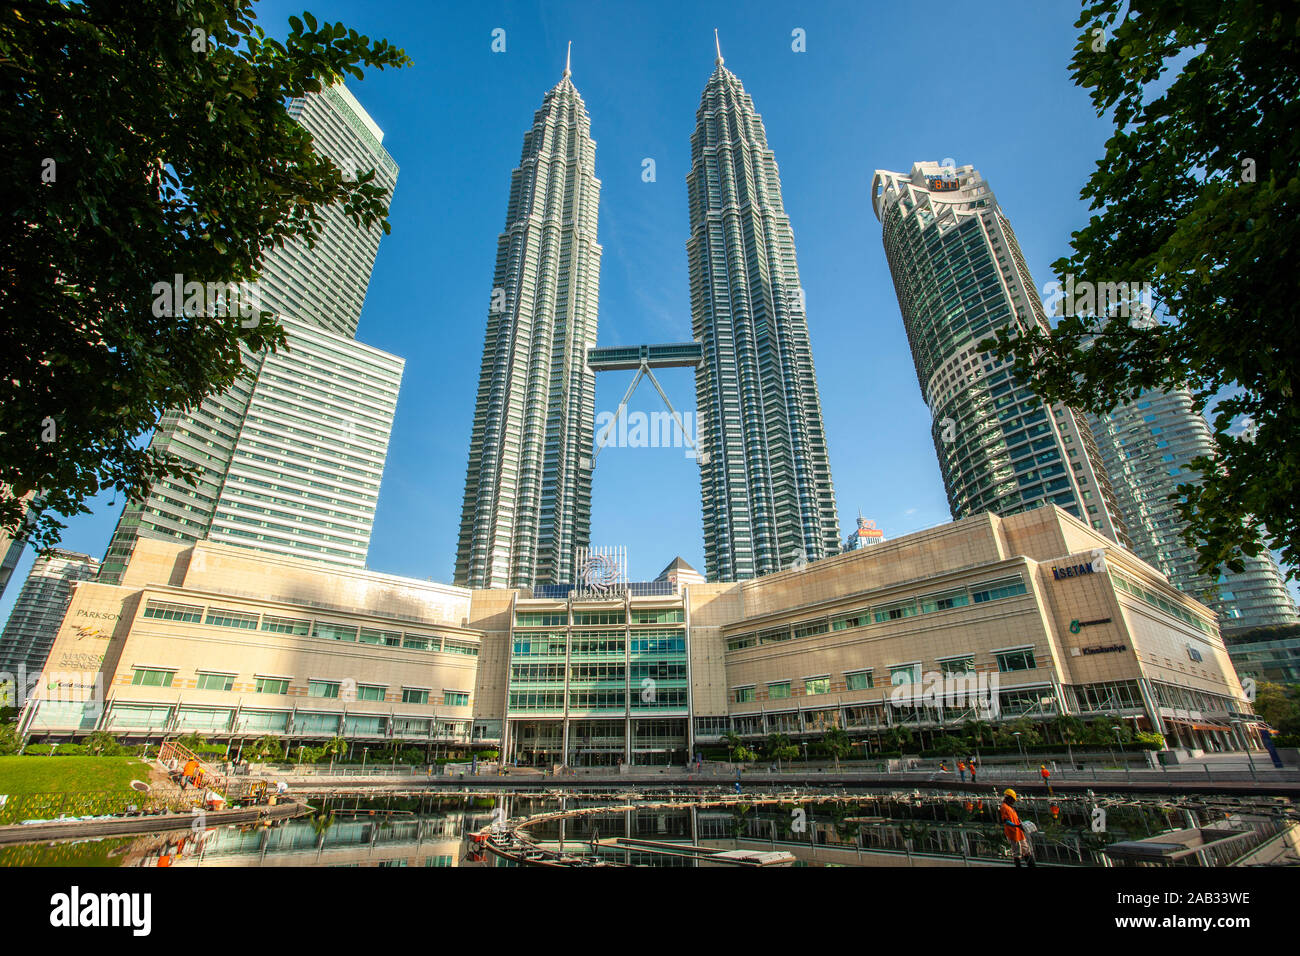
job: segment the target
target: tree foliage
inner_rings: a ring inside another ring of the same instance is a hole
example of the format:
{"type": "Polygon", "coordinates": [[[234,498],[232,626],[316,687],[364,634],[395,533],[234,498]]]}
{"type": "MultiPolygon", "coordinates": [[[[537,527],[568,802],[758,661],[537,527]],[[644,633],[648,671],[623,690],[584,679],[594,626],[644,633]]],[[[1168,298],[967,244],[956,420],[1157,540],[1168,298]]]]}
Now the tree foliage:
{"type": "Polygon", "coordinates": [[[63,525],[56,517],[87,513],[86,500],[111,487],[139,500],[159,477],[197,477],[174,457],[142,446],[165,409],[189,409],[231,385],[243,370],[241,351],[283,346],[284,331],[269,312],[221,318],[204,309],[156,310],[155,282],[255,282],[264,253],[291,241],[312,244],[324,225],[323,208],[335,203],[355,225],[387,231],[387,191],[374,183],[374,170],[344,171],[313,149],[310,134],[286,113],[285,103],[348,76],[361,79],[364,68],[402,67],[410,62],[402,50],[344,27],[291,16],[285,41],[270,38],[254,23],[253,0],[31,0],[0,5],[0,189],[6,220],[0,235],[0,305],[6,341],[0,360],[0,526],[15,534],[23,523],[24,496],[37,490],[28,536],[41,549],[56,544],[63,525]]]}
{"type": "Polygon", "coordinates": [[[1062,282],[1151,283],[1153,313],[1141,321],[1115,321],[1120,311],[1092,308],[1062,316],[1055,328],[1004,329],[979,346],[1015,360],[1016,372],[1043,397],[1101,414],[1150,390],[1189,389],[1199,410],[1211,406],[1216,455],[1190,462],[1195,477],[1175,492],[1188,544],[1198,548],[1201,571],[1242,570],[1240,554],[1258,555],[1262,540],[1300,566],[1300,414],[1294,395],[1300,351],[1293,340],[1300,321],[1295,250],[1300,247],[1300,41],[1295,5],[1246,0],[1223,4],[1198,0],[1086,0],[1076,25],[1083,29],[1070,67],[1076,84],[1089,90],[1098,115],[1112,117],[1115,131],[1081,195],[1092,203],[1089,223],[1072,236],[1072,253],[1052,264],[1062,282]]]}

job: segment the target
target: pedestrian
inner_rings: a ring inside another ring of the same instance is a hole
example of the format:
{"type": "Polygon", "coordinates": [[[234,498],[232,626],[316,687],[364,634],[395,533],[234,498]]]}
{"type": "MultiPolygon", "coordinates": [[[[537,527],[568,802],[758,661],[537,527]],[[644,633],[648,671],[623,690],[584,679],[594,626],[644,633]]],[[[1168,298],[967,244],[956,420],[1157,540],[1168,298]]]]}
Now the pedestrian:
{"type": "Polygon", "coordinates": [[[1040,767],[1040,775],[1045,786],[1046,784],[1049,795],[1053,793],[1049,780],[1051,774],[1045,764],[1041,764],[1040,767]]]}
{"type": "Polygon", "coordinates": [[[1000,811],[1000,816],[1004,829],[1004,834],[1011,845],[1011,854],[1015,867],[1025,866],[1036,867],[1033,856],[1032,847],[1025,829],[1015,808],[1017,793],[1012,789],[1006,789],[1000,811]]]}
{"type": "Polygon", "coordinates": [[[973,755],[968,758],[967,762],[971,777],[972,784],[976,783],[976,757],[973,755]]]}
{"type": "Polygon", "coordinates": [[[959,760],[957,763],[957,767],[959,772],[961,781],[965,783],[967,766],[964,761],[959,760]]]}

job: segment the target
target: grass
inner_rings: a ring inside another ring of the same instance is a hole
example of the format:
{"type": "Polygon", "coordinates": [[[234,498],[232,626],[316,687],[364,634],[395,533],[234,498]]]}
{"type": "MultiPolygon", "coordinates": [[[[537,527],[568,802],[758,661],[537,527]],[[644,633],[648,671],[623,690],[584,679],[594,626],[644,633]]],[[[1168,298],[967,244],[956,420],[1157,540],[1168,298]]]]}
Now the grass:
{"type": "Polygon", "coordinates": [[[43,818],[63,813],[81,815],[123,812],[128,804],[140,802],[141,795],[130,789],[129,782],[135,779],[149,780],[149,765],[136,757],[92,757],[82,756],[52,757],[10,756],[0,758],[0,794],[8,795],[8,802],[0,810],[0,825],[19,822],[24,819],[43,818]]]}

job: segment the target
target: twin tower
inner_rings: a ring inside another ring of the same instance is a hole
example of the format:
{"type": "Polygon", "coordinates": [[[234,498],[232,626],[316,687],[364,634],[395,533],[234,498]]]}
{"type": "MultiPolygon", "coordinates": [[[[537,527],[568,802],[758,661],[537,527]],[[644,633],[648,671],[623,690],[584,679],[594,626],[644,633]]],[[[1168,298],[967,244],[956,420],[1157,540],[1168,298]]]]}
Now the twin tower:
{"type": "MultiPolygon", "coordinates": [[[[691,234],[687,244],[695,365],[706,571],[709,580],[743,580],[834,554],[839,550],[838,518],[792,231],[783,203],[778,169],[760,117],[738,78],[724,67],[721,53],[703,94],[691,143],[692,167],[687,179],[691,234]]],[[[596,345],[601,247],[596,239],[599,195],[589,117],[566,64],[561,81],[547,93],[524,138],[521,161],[512,176],[505,226],[500,237],[477,396],[454,581],[473,588],[512,588],[575,583],[575,549],[589,546],[596,376],[589,355],[596,345]]]]}

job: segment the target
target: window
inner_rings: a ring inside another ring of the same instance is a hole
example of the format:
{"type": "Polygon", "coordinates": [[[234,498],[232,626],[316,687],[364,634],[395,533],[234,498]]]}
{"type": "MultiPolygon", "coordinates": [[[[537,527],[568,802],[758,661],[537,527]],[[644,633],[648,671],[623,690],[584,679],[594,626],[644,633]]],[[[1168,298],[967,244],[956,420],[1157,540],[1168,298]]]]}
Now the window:
{"type": "Polygon", "coordinates": [[[919,600],[921,614],[967,606],[971,602],[965,591],[960,591],[951,591],[938,594],[922,596],[919,600]]]}
{"type": "Polygon", "coordinates": [[[974,660],[973,655],[956,658],[952,658],[939,661],[940,672],[944,675],[959,675],[969,673],[974,671],[974,660]]]}
{"type": "Polygon", "coordinates": [[[402,646],[407,649],[430,650],[430,639],[424,636],[411,634],[408,633],[403,635],[402,646]]]}
{"type": "Polygon", "coordinates": [[[385,700],[387,687],[378,685],[367,685],[359,684],[357,687],[357,700],[362,701],[381,701],[385,700]]]}
{"type": "Polygon", "coordinates": [[[869,689],[874,687],[873,671],[863,671],[854,673],[846,674],[846,689],[851,690],[860,690],[869,689]]]}
{"type": "Polygon", "coordinates": [[[891,685],[896,686],[920,683],[920,663],[890,666],[891,685]]]}
{"type": "Polygon", "coordinates": [[[359,643],[395,647],[401,646],[403,636],[398,632],[393,632],[368,628],[360,628],[359,643]]]}
{"type": "Polygon", "coordinates": [[[746,703],[755,701],[755,688],[752,686],[748,687],[736,688],[733,697],[735,703],[746,703]]]}
{"type": "Polygon", "coordinates": [[[207,613],[205,623],[211,625],[230,627],[244,629],[257,629],[260,618],[260,614],[216,608],[210,608],[207,613]]]}
{"type": "Polygon", "coordinates": [[[461,641],[449,639],[444,640],[442,649],[446,653],[460,654],[470,656],[478,656],[479,652],[479,645],[461,641]]]}
{"type": "Polygon", "coordinates": [[[996,655],[1000,672],[1010,672],[1037,668],[1032,649],[1021,649],[1012,651],[1001,652],[996,655]]]}
{"type": "Polygon", "coordinates": [[[830,629],[826,621],[817,621],[796,625],[794,629],[794,635],[795,639],[825,633],[830,629]]]}
{"type": "Polygon", "coordinates": [[[146,618],[165,620],[172,620],[189,623],[202,623],[203,608],[199,606],[192,606],[160,602],[148,601],[142,616],[146,618]]]}
{"type": "Polygon", "coordinates": [[[916,605],[914,601],[907,601],[885,606],[875,609],[873,617],[876,624],[917,615],[916,605]]]}
{"type": "Polygon", "coordinates": [[[308,681],[308,696],[319,698],[338,698],[340,691],[340,683],[327,681],[308,681]]]}
{"type": "Polygon", "coordinates": [[[469,706],[469,692],[451,691],[444,691],[443,699],[444,705],[451,706],[469,706]]]}
{"type": "Polygon", "coordinates": [[[198,672],[196,688],[202,690],[229,691],[233,688],[234,675],[230,674],[198,672]]]}
{"type": "Polygon", "coordinates": [[[267,615],[262,618],[261,628],[263,631],[304,636],[310,634],[310,620],[289,618],[267,615]]]}
{"type": "Polygon", "coordinates": [[[767,684],[768,694],[769,699],[785,699],[791,696],[791,681],[781,681],[767,684]]]}
{"type": "Polygon", "coordinates": [[[523,627],[552,627],[556,626],[563,627],[568,625],[567,614],[562,611],[541,613],[537,612],[527,613],[521,612],[516,615],[516,626],[523,627]]]}
{"type": "Polygon", "coordinates": [[[975,603],[983,603],[1026,593],[1026,586],[1022,578],[1018,576],[1013,578],[1000,579],[982,584],[977,586],[973,593],[975,603]]]}
{"type": "Polygon", "coordinates": [[[404,687],[402,693],[402,702],[410,704],[428,704],[429,692],[427,689],[421,689],[404,687]]]}
{"type": "Polygon", "coordinates": [[[864,626],[870,622],[867,610],[863,610],[851,614],[835,618],[831,623],[832,630],[836,631],[864,626]]]}
{"type": "Polygon", "coordinates": [[[684,610],[680,608],[664,609],[639,609],[633,608],[631,623],[636,624],[667,624],[684,623],[684,610]]]}
{"type": "Polygon", "coordinates": [[[338,624],[316,621],[313,627],[313,637],[343,641],[356,642],[358,634],[358,626],[338,624]]]}
{"type": "Polygon", "coordinates": [[[131,684],[139,686],[162,687],[171,687],[175,673],[175,670],[135,668],[131,684]]]}
{"type": "Polygon", "coordinates": [[[256,693],[276,694],[283,695],[288,694],[289,684],[289,679],[277,678],[257,677],[255,680],[255,689],[256,693]]]}
{"type": "MultiPolygon", "coordinates": [[[[574,626],[605,626],[626,624],[626,619],[622,608],[618,610],[600,611],[575,611],[573,617],[574,626]]],[[[652,620],[638,621],[638,623],[656,623],[652,620]]]]}
{"type": "Polygon", "coordinates": [[[804,679],[805,694],[811,696],[829,693],[830,689],[830,680],[828,676],[809,678],[804,679]]]}

